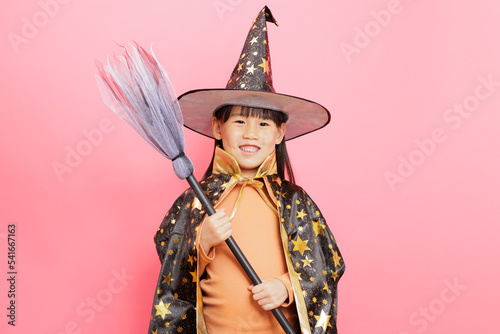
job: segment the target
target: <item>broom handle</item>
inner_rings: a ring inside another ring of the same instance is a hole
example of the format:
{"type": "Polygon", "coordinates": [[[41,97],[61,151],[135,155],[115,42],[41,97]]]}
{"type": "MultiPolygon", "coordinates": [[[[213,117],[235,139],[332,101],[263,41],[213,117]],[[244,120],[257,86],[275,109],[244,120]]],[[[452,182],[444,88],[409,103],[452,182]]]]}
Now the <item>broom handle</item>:
{"type": "MultiPolygon", "coordinates": [[[[237,244],[231,236],[226,241],[226,243],[252,282],[256,286],[262,282],[253,268],[242,252],[237,244]]],[[[195,177],[191,174],[187,179],[188,182],[203,206],[210,216],[216,213],[212,205],[209,201],[195,177]]],[[[287,334],[295,334],[295,331],[287,320],[279,307],[271,310],[276,319],[287,334]]]]}

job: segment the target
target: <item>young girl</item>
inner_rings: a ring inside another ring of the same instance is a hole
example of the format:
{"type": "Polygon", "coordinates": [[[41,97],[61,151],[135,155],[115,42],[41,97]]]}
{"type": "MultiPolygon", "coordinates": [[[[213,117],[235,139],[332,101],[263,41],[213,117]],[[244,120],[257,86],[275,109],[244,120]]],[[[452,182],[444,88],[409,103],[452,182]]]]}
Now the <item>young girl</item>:
{"type": "Polygon", "coordinates": [[[155,237],[155,242],[162,266],[159,287],[155,294],[149,333],[284,333],[270,311],[279,306],[297,333],[336,333],[337,283],[344,270],[344,263],[331,232],[319,210],[303,189],[294,184],[294,178],[284,141],[321,128],[329,122],[329,113],[322,106],[307,100],[275,93],[272,82],[266,25],[266,21],[276,22],[266,6],[254,21],[239,61],[225,89],[191,91],[179,97],[186,126],[215,140],[214,156],[200,185],[216,209],[216,213],[208,218],[192,190],[186,190],[175,202],[165,217],[155,237]],[[233,237],[263,282],[254,287],[224,242],[229,236],[233,237]]]}

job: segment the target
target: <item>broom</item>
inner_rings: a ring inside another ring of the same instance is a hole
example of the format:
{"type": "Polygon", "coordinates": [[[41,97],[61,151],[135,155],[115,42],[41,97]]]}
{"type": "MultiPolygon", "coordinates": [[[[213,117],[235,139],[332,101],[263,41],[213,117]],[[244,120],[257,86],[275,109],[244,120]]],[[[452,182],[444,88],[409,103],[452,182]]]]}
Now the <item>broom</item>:
{"type": "MultiPolygon", "coordinates": [[[[96,60],[98,71],[96,78],[104,102],[123,120],[165,157],[172,161],[175,174],[179,179],[186,179],[210,217],[215,211],[193,174],[194,170],[193,162],[184,153],[185,143],[183,129],[183,119],[180,107],[173,88],[165,71],[157,60],[151,48],[151,55],[135,42],[130,53],[124,46],[125,54],[116,56],[111,62],[109,58],[106,67],[96,60]]],[[[262,283],[260,279],[232,237],[228,237],[226,243],[254,285],[262,283]]],[[[271,311],[287,334],[295,334],[293,329],[279,308],[275,308],[271,311]]]]}

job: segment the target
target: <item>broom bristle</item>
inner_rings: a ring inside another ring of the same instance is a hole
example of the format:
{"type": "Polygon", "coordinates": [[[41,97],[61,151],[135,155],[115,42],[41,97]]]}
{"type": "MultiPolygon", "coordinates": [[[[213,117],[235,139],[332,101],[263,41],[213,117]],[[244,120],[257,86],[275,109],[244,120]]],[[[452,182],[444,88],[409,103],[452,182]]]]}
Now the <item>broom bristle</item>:
{"type": "MultiPolygon", "coordinates": [[[[160,65],[151,48],[151,55],[136,43],[132,47],[130,53],[125,47],[125,54],[115,57],[112,61],[108,59],[107,65],[103,66],[99,64],[97,79],[102,98],[107,105],[112,110],[164,156],[171,160],[176,157],[184,151],[183,117],[174,90],[166,72],[160,65]]],[[[174,172],[181,180],[194,173],[194,167],[190,159],[186,155],[173,160],[174,172]]]]}

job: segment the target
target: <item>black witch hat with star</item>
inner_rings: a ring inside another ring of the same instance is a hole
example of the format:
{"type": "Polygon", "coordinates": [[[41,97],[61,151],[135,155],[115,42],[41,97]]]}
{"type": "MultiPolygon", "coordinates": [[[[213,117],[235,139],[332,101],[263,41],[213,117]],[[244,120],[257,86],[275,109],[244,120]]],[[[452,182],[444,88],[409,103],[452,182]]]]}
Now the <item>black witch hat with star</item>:
{"type": "Polygon", "coordinates": [[[225,105],[236,105],[268,109],[285,113],[288,117],[285,140],[289,140],[322,128],[330,122],[330,114],[327,109],[317,103],[305,99],[283,94],[276,93],[273,85],[267,28],[267,22],[277,23],[268,7],[266,5],[259,13],[252,25],[239,59],[225,88],[215,89],[205,89],[193,90],[185,93],[178,98],[183,114],[184,124],[187,128],[209,137],[213,138],[211,121],[214,111],[225,105]]]}

